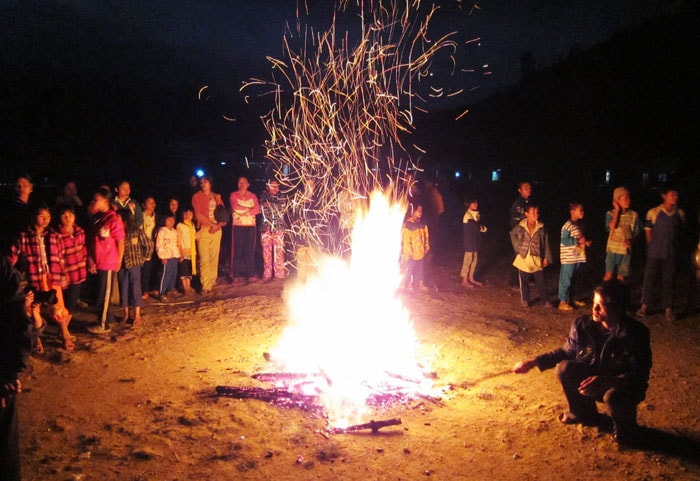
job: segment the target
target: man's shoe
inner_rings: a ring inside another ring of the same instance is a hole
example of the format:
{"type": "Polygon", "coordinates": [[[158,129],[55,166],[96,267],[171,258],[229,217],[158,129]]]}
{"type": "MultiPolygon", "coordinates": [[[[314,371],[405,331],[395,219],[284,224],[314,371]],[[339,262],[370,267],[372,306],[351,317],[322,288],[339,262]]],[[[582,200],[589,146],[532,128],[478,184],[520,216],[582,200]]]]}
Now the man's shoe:
{"type": "Polygon", "coordinates": [[[572,311],[573,309],[573,307],[571,305],[564,301],[561,301],[559,304],[558,309],[562,311],[572,311]]]}
{"type": "Polygon", "coordinates": [[[108,325],[97,324],[97,325],[90,326],[87,328],[88,332],[89,332],[93,334],[105,334],[110,332],[112,328],[108,325]]]}

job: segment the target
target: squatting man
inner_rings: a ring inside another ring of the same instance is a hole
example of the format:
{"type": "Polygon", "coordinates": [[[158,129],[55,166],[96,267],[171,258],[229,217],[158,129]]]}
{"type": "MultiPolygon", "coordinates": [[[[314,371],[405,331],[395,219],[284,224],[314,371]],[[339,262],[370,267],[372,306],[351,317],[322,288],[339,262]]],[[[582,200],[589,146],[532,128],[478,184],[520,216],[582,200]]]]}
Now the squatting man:
{"type": "Polygon", "coordinates": [[[555,367],[557,376],[562,386],[569,405],[569,411],[559,415],[558,420],[564,424],[581,424],[603,428],[610,424],[608,418],[598,412],[596,402],[602,402],[607,406],[613,425],[613,438],[622,443],[632,441],[638,429],[637,420],[637,405],[645,398],[652,361],[649,331],[647,327],[627,314],[629,296],[626,287],[617,281],[607,281],[594,290],[592,314],[581,316],[574,321],[563,347],[528,360],[518,362],[513,368],[514,373],[523,374],[536,367],[542,371],[555,367]]]}

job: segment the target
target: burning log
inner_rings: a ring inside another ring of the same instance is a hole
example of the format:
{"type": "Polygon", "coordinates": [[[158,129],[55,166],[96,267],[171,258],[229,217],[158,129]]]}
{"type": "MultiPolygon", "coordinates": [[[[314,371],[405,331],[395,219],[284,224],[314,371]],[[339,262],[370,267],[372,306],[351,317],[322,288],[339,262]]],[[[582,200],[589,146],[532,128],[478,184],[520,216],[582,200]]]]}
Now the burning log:
{"type": "Polygon", "coordinates": [[[226,386],[216,386],[216,390],[217,394],[238,399],[256,399],[271,402],[294,403],[307,405],[314,404],[318,402],[317,396],[298,393],[283,389],[273,388],[244,387],[226,386]]]}
{"type": "Polygon", "coordinates": [[[394,418],[392,419],[377,421],[372,420],[368,423],[361,424],[349,426],[346,428],[334,428],[333,431],[334,434],[338,434],[354,432],[362,430],[370,429],[373,433],[377,433],[379,429],[390,426],[401,425],[402,423],[401,418],[394,418]]]}

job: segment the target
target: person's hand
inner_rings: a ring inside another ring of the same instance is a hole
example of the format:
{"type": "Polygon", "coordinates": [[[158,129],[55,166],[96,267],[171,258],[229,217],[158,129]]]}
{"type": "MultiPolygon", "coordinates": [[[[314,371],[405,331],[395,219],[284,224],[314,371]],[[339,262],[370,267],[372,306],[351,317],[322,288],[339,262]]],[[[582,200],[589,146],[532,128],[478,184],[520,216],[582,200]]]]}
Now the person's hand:
{"type": "Polygon", "coordinates": [[[513,372],[518,374],[522,374],[526,373],[533,368],[536,367],[536,362],[533,358],[529,360],[521,361],[517,363],[513,366],[513,372]]]}
{"type": "Polygon", "coordinates": [[[167,259],[161,259],[162,264],[165,265],[167,264],[167,259]]]}
{"type": "Polygon", "coordinates": [[[22,391],[20,379],[17,379],[13,381],[6,383],[0,387],[0,408],[6,408],[8,403],[7,400],[8,395],[12,393],[18,393],[22,391]]]}
{"type": "Polygon", "coordinates": [[[542,265],[544,266],[542,267],[546,267],[550,264],[549,263],[547,259],[543,259],[542,265]]]}
{"type": "Polygon", "coordinates": [[[30,291],[25,294],[25,312],[30,312],[33,307],[35,298],[35,292],[30,290],[30,291]]]}
{"type": "Polygon", "coordinates": [[[616,200],[614,200],[612,204],[615,211],[617,211],[621,210],[621,208],[620,203],[616,200]]]}
{"type": "Polygon", "coordinates": [[[602,376],[592,376],[583,380],[579,385],[578,392],[582,395],[596,399],[602,398],[603,394],[613,386],[613,384],[610,377],[602,376]]]}

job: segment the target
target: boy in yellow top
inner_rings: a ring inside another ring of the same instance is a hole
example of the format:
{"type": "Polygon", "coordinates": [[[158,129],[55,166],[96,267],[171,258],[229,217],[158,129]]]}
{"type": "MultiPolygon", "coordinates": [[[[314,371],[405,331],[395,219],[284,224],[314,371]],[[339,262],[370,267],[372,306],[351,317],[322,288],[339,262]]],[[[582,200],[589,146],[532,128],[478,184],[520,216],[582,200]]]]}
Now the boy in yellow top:
{"type": "Polygon", "coordinates": [[[412,214],[404,223],[402,231],[402,258],[405,263],[407,268],[406,273],[405,288],[410,289],[416,287],[421,290],[427,290],[424,281],[424,270],[425,258],[430,249],[428,226],[422,220],[423,209],[421,205],[416,205],[412,214]]]}

